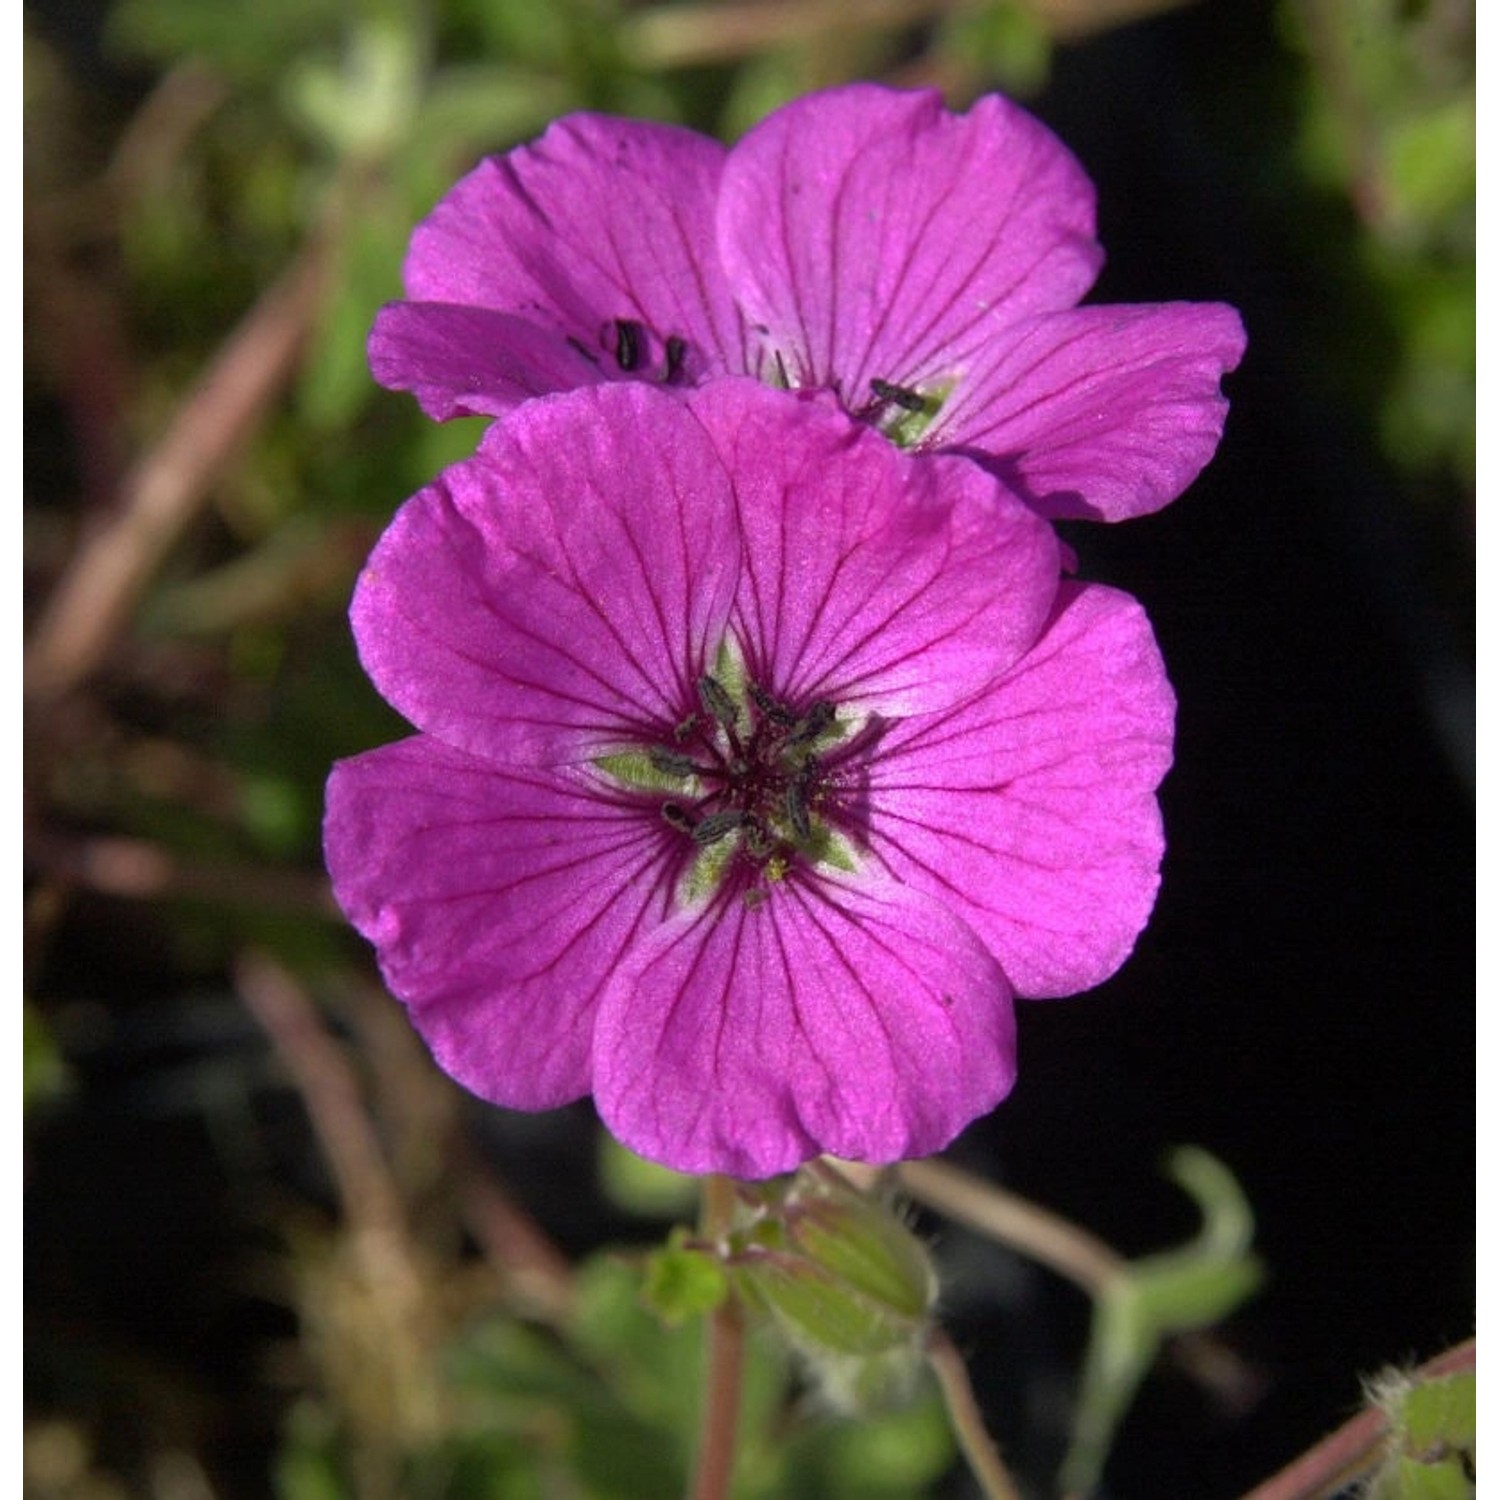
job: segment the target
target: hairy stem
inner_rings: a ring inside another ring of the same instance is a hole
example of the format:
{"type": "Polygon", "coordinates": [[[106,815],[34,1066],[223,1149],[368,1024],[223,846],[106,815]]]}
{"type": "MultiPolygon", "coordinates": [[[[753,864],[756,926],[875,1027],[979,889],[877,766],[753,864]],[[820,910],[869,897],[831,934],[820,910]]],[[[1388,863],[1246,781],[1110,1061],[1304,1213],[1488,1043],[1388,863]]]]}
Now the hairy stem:
{"type": "Polygon", "coordinates": [[[1126,1261],[1090,1233],[1004,1189],[938,1160],[928,1159],[901,1163],[897,1173],[904,1189],[919,1203],[1018,1251],[1069,1280],[1096,1297],[1126,1274],[1126,1261]]]}
{"type": "MultiPolygon", "coordinates": [[[[706,1332],[706,1387],[700,1422],[697,1462],[690,1491],[691,1500],[729,1500],[736,1452],[745,1337],[744,1315],[736,1299],[730,1294],[711,1315],[706,1332]]],[[[701,1229],[704,1239],[715,1243],[730,1228],[735,1202],[734,1181],[718,1174],[704,1178],[701,1229]]]]}
{"type": "MultiPolygon", "coordinates": [[[[1384,1455],[1387,1426],[1385,1412],[1370,1406],[1284,1468],[1246,1494],[1241,1500],[1329,1500],[1377,1466],[1384,1455]]],[[[1416,1373],[1419,1378],[1434,1378],[1476,1368],[1476,1341],[1471,1338],[1422,1365],[1416,1373]]]]}
{"type": "Polygon", "coordinates": [[[984,1424],[962,1357],[946,1333],[935,1327],[928,1335],[926,1356],[938,1382],[954,1433],[971,1472],[988,1500],[1020,1500],[1020,1493],[1005,1467],[997,1449],[984,1424]]]}

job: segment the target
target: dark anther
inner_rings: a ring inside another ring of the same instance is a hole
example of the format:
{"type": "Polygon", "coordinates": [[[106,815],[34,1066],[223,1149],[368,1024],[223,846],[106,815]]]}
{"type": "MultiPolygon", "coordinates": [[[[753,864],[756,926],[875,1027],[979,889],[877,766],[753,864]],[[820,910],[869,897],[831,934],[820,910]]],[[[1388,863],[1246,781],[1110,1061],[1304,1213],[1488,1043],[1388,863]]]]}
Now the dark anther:
{"type": "Polygon", "coordinates": [[[671,827],[679,832],[690,833],[694,832],[694,823],[689,813],[676,801],[668,801],[661,805],[660,812],[662,819],[671,827]]]}
{"type": "Polygon", "coordinates": [[[614,353],[617,364],[622,371],[631,372],[639,368],[644,358],[644,338],[645,330],[642,324],[634,320],[616,319],[614,323],[615,333],[615,348],[614,353]]]}
{"type": "Polygon", "coordinates": [[[800,775],[788,784],[785,797],[786,813],[796,839],[805,842],[811,838],[812,829],[806,794],[806,783],[800,775]]]}
{"type": "Polygon", "coordinates": [[[750,695],[763,716],[777,724],[788,725],[796,723],[796,716],[783,705],[778,702],[756,683],[749,683],[750,695]]]}
{"type": "Polygon", "coordinates": [[[787,739],[788,746],[796,746],[808,743],[816,739],[833,723],[835,715],[835,705],[826,700],[817,700],[787,739]]]}
{"type": "Polygon", "coordinates": [[[925,398],[915,390],[877,378],[870,381],[871,390],[879,400],[890,402],[909,412],[920,413],[926,409],[925,398]]]}
{"type": "Polygon", "coordinates": [[[726,728],[733,728],[737,717],[736,709],[733,701],[720,683],[710,676],[704,675],[698,679],[697,688],[707,711],[726,728]]]}
{"type": "Polygon", "coordinates": [[[685,741],[692,735],[698,724],[698,715],[692,714],[674,726],[672,733],[674,740],[681,742],[685,741]]]}
{"type": "Polygon", "coordinates": [[[565,340],[575,351],[592,364],[597,366],[599,361],[595,353],[591,350],[580,340],[568,334],[565,340]]]}
{"type": "Polygon", "coordinates": [[[687,777],[695,774],[699,768],[690,756],[662,747],[652,747],[648,752],[649,761],[654,769],[668,775],[687,777]]]}
{"type": "Polygon", "coordinates": [[[778,349],[775,354],[775,362],[778,373],[780,385],[783,389],[791,389],[791,383],[781,351],[778,349]]]}
{"type": "Polygon", "coordinates": [[[665,384],[675,384],[683,374],[688,347],[687,341],[679,335],[674,334],[667,337],[665,344],[665,369],[662,379],[665,384]]]}
{"type": "Polygon", "coordinates": [[[706,815],[692,830],[692,836],[695,843],[701,846],[713,844],[742,826],[746,821],[746,813],[737,809],[725,809],[706,815]]]}

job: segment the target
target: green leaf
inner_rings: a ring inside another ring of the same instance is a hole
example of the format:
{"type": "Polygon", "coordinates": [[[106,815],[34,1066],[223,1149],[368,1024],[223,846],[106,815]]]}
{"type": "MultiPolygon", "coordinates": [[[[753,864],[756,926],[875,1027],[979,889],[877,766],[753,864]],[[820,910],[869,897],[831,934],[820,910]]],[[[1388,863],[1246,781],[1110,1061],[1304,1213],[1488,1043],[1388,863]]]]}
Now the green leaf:
{"type": "Polygon", "coordinates": [[[1477,1428],[1475,1371],[1471,1370],[1425,1379],[1392,1370],[1372,1383],[1372,1401],[1384,1411],[1389,1426],[1389,1457],[1371,1481],[1365,1500],[1471,1500],[1475,1493],[1474,1475],[1477,1428]]]}
{"type": "Polygon", "coordinates": [[[1477,1379],[1472,1370],[1420,1382],[1409,1390],[1402,1404],[1400,1418],[1405,1446],[1416,1456],[1437,1446],[1473,1448],[1477,1434],[1477,1379]]]}
{"type": "Polygon", "coordinates": [[[1184,1247],[1138,1259],[1097,1298],[1070,1445],[1059,1481],[1065,1492],[1086,1493],[1097,1483],[1118,1425],[1167,1336],[1214,1324],[1231,1312],[1260,1285],[1261,1268],[1249,1251],[1254,1222],[1248,1202],[1228,1169],[1200,1148],[1184,1147],[1170,1154],[1164,1169],[1195,1199],[1204,1219],[1200,1233],[1184,1247]]]}
{"type": "Polygon", "coordinates": [[[388,20],[368,20],[354,29],[336,62],[310,56],[297,59],[283,85],[289,115],[337,156],[352,156],[367,160],[380,159],[408,134],[417,105],[423,60],[414,29],[388,20]]]}
{"type": "Polygon", "coordinates": [[[712,1252],[688,1246],[689,1231],[680,1228],[673,1231],[666,1246],[651,1253],[647,1258],[645,1278],[641,1294],[646,1305],[667,1324],[674,1327],[698,1318],[718,1307],[729,1293],[728,1277],[722,1264],[712,1252]]]}

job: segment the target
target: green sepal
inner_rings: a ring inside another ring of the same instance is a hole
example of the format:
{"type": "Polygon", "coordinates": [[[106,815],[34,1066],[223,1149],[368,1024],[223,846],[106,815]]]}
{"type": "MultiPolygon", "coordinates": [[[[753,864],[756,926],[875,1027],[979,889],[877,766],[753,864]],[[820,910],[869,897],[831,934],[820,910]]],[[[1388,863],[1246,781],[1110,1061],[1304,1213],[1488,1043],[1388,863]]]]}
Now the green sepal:
{"type": "MultiPolygon", "coordinates": [[[[830,1177],[806,1173],[766,1194],[764,1215],[730,1237],[729,1262],[748,1300],[768,1314],[792,1344],[819,1370],[826,1359],[867,1358],[899,1350],[918,1351],[925,1334],[937,1282],[925,1248],[890,1206],[830,1177]]],[[[850,1372],[840,1372],[840,1384],[850,1384],[850,1372]]]]}
{"type": "Polygon", "coordinates": [[[593,757],[592,764],[616,782],[635,789],[670,792],[689,797],[699,795],[696,776],[683,776],[664,769],[652,761],[649,752],[630,750],[593,757]]]}
{"type": "Polygon", "coordinates": [[[798,1201],[787,1216],[788,1240],[805,1256],[878,1305],[914,1325],[924,1320],[933,1301],[935,1278],[926,1250],[908,1228],[887,1208],[852,1191],[836,1200],[824,1197],[798,1201]]]}
{"type": "Polygon", "coordinates": [[[913,1321],[872,1300],[831,1273],[798,1255],[751,1246],[729,1260],[734,1282],[754,1305],[765,1311],[797,1350],[814,1361],[820,1356],[874,1356],[911,1343],[917,1328],[913,1321]]]}

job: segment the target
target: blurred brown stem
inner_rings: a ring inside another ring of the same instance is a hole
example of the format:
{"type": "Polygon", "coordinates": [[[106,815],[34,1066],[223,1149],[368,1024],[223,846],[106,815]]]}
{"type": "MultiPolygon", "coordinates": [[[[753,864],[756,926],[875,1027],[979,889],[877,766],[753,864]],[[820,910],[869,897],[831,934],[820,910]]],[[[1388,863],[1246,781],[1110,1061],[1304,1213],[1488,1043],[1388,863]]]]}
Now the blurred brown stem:
{"type": "Polygon", "coordinates": [[[24,663],[27,693],[40,701],[58,697],[77,685],[101,663],[123,627],[140,590],[291,375],[302,342],[317,309],[325,262],[323,241],[315,240],[261,297],[229,337],[158,442],[125,476],[116,513],[84,540],[59,581],[36,626],[24,663]]]}
{"type": "Polygon", "coordinates": [[[405,1226],[401,1201],[362,1099],[358,1080],[347,1058],[325,1027],[313,1003],[293,976],[269,956],[253,951],[243,955],[236,969],[236,988],[248,1009],[266,1032],[301,1095],[331,1171],[345,1216],[352,1230],[405,1238],[405,1226]]]}
{"type": "MultiPolygon", "coordinates": [[[[950,13],[983,9],[982,0],[745,0],[728,4],[718,2],[663,5],[645,10],[623,23],[622,34],[625,53],[642,69],[667,69],[739,60],[751,55],[811,43],[846,33],[909,27],[950,13]]],[[[1078,39],[1188,2],[1184,0],[1028,0],[1027,8],[1056,41],[1078,39]]]]}
{"type": "Polygon", "coordinates": [[[329,918],[339,916],[325,878],[303,872],[184,860],[159,845],[136,838],[112,836],[77,837],[41,831],[27,837],[26,856],[32,865],[61,881],[112,896],[142,900],[189,899],[329,918]]]}

